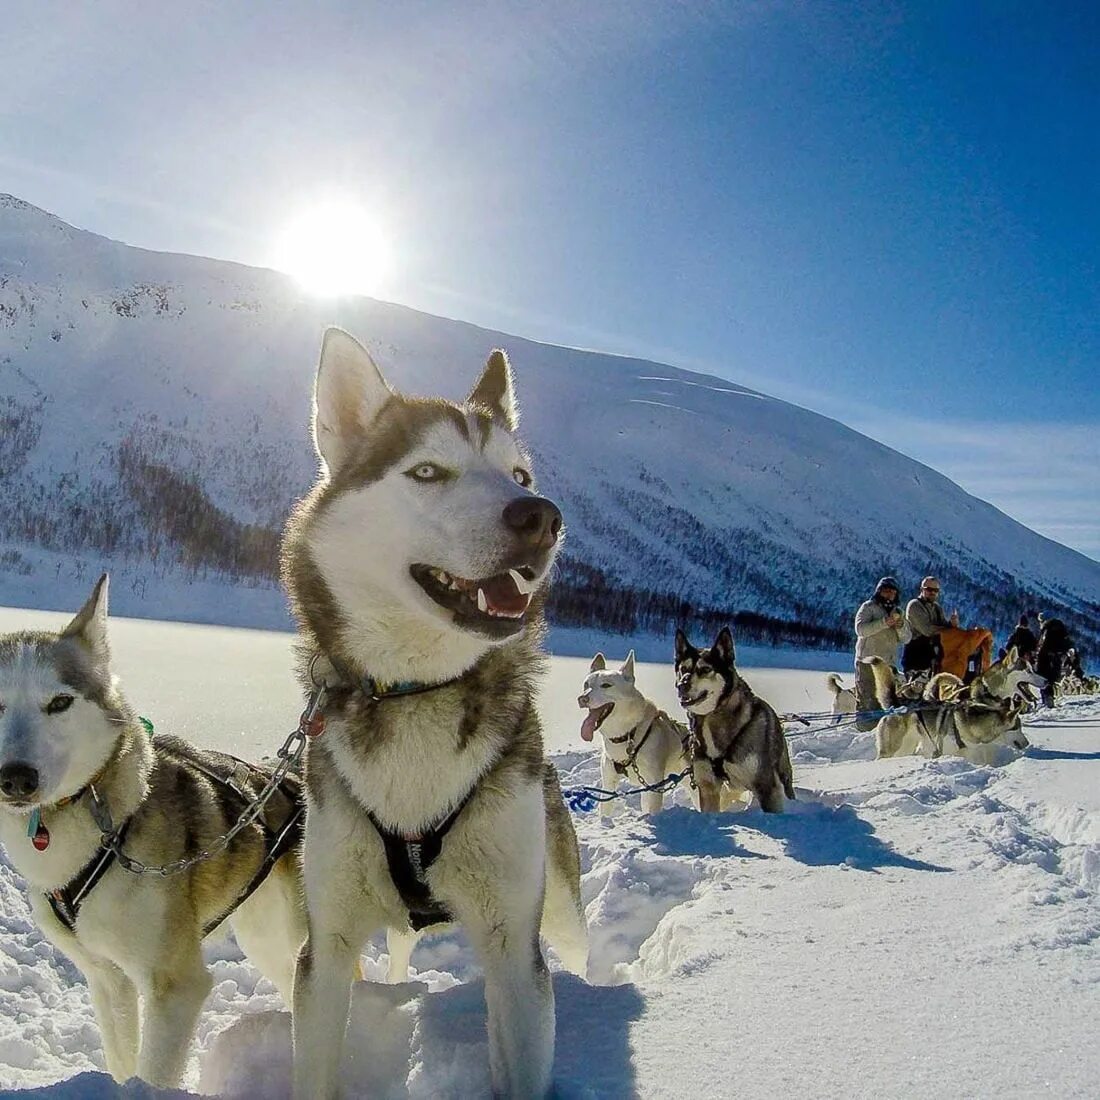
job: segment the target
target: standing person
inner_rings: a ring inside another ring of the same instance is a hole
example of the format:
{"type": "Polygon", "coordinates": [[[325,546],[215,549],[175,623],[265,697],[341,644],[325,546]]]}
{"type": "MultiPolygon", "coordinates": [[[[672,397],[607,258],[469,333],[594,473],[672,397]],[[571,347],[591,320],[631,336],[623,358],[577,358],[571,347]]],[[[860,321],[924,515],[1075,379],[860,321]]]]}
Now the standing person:
{"type": "Polygon", "coordinates": [[[922,580],[918,596],[907,604],[905,615],[912,637],[903,651],[902,668],[907,673],[937,671],[943,653],[939,635],[948,626],[957,627],[959,622],[957,611],[948,619],[939,601],[942,586],[936,577],[929,576],[922,580]]]}
{"type": "Polygon", "coordinates": [[[1019,657],[1031,661],[1035,653],[1038,642],[1035,634],[1030,628],[1030,620],[1028,614],[1021,614],[1015,629],[1006,641],[1002,655],[1006,653],[1015,646],[1019,657]]]}
{"type": "Polygon", "coordinates": [[[1042,626],[1036,649],[1035,671],[1047,681],[1046,685],[1041,691],[1041,702],[1044,707],[1054,706],[1054,694],[1055,684],[1063,677],[1066,657],[1073,646],[1067,629],[1063,621],[1057,618],[1040,618],[1042,626]]]}
{"type": "MultiPolygon", "coordinates": [[[[870,667],[862,662],[864,657],[879,656],[893,667],[896,663],[898,646],[908,641],[912,635],[902,612],[898,609],[899,587],[895,578],[887,576],[878,581],[872,598],[861,604],[855,617],[855,632],[857,636],[855,665],[857,712],[876,711],[879,707],[875,689],[874,677],[870,667]]],[[[856,728],[864,731],[874,729],[878,718],[857,718],[856,728]]]]}

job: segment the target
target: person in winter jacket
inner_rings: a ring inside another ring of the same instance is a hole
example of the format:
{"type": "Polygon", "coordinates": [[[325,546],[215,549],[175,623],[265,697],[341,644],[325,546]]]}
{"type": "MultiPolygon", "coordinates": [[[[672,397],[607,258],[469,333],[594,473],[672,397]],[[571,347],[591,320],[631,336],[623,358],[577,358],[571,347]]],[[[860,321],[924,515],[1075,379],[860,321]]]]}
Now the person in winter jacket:
{"type": "Polygon", "coordinates": [[[937,672],[943,652],[939,637],[940,633],[949,626],[957,627],[959,622],[957,611],[948,619],[939,601],[942,586],[937,578],[930,576],[922,580],[919,595],[907,604],[905,615],[912,637],[903,651],[902,667],[905,672],[937,672]]]}
{"type": "MultiPolygon", "coordinates": [[[[898,607],[899,587],[895,578],[887,576],[878,581],[872,598],[861,604],[856,614],[854,624],[856,636],[855,665],[857,712],[876,711],[878,707],[873,674],[869,666],[863,663],[864,657],[879,656],[893,667],[896,663],[898,646],[910,640],[911,633],[904,616],[898,607]]],[[[874,729],[878,718],[857,718],[856,728],[862,730],[874,729]]]]}
{"type": "Polygon", "coordinates": [[[1066,656],[1073,647],[1068,631],[1063,621],[1057,618],[1044,618],[1042,622],[1042,627],[1036,648],[1035,671],[1048,682],[1041,692],[1041,701],[1043,706],[1050,707],[1054,705],[1054,686],[1063,676],[1066,656]]]}
{"type": "Polygon", "coordinates": [[[1028,614],[1024,614],[1020,617],[1015,629],[1006,641],[1004,648],[1001,652],[1002,656],[1015,646],[1019,656],[1030,661],[1034,656],[1038,642],[1035,634],[1030,628],[1030,620],[1028,614]]]}

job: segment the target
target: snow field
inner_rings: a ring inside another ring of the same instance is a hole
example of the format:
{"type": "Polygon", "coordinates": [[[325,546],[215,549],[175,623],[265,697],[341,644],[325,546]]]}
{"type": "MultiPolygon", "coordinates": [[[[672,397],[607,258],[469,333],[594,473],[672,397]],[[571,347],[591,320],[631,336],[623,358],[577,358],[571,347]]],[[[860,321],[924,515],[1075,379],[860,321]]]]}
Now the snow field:
{"type": "MultiPolygon", "coordinates": [[[[1036,718],[1027,755],[1004,754],[997,768],[957,758],[873,761],[873,735],[820,727],[790,739],[799,799],[781,816],[757,810],[703,817],[689,807],[686,788],[676,791],[666,812],[645,818],[633,795],[610,820],[576,814],[592,950],[589,983],[555,972],[558,1030],[555,1078],[559,1097],[719,1097],[782,1093],[792,1096],[1093,1096],[1100,1063],[1094,1040],[1100,1017],[1100,700],[1076,699],[1036,718]]],[[[465,1097],[489,1094],[483,994],[477,963],[460,933],[425,939],[413,955],[413,982],[383,986],[386,958],[381,938],[365,951],[368,982],[356,986],[343,1074],[348,1097],[465,1097]]],[[[300,701],[289,680],[285,636],[119,621],[113,626],[120,673],[134,703],[164,728],[240,753],[271,750],[293,722],[300,701]]],[[[120,1089],[102,1074],[102,1053],[85,986],[78,972],[36,933],[17,877],[0,863],[0,1087],[22,1097],[47,1084],[49,1097],[154,1096],[137,1082],[120,1089]]],[[[215,983],[197,1032],[186,1084],[191,1091],[244,1100],[288,1097],[291,1021],[278,996],[227,939],[207,947],[215,983]]],[[[554,658],[543,697],[543,714],[564,786],[599,783],[598,758],[579,742],[576,695],[588,661],[554,658]]],[[[825,710],[829,700],[821,672],[750,671],[748,681],[781,710],[825,710]]],[[[669,667],[639,667],[641,688],[675,714],[669,667]]],[[[28,612],[4,613],[0,631],[26,624],[28,612]]]]}

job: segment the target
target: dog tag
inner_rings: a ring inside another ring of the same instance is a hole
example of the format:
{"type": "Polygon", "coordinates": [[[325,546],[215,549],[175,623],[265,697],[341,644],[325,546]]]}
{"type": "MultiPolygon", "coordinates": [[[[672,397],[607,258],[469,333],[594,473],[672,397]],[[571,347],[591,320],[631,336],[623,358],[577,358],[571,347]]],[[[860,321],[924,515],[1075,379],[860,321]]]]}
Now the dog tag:
{"type": "Polygon", "coordinates": [[[50,834],[41,820],[40,808],[36,807],[32,812],[28,824],[28,830],[27,835],[31,838],[34,848],[39,851],[43,851],[48,848],[50,841],[50,834]]]}

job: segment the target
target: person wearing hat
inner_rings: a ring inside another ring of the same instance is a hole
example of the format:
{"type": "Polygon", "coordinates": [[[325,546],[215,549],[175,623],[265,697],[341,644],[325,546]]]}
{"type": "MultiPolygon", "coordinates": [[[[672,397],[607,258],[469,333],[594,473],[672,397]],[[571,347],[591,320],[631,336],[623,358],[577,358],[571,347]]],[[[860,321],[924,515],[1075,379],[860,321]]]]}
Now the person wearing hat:
{"type": "MultiPolygon", "coordinates": [[[[855,665],[857,712],[872,712],[879,709],[872,670],[863,660],[876,655],[892,666],[896,665],[898,646],[909,641],[911,632],[903,614],[898,608],[899,587],[895,578],[887,575],[878,581],[872,598],[861,604],[855,616],[855,631],[857,638],[855,653],[855,665]]],[[[857,718],[856,728],[864,731],[873,729],[877,723],[877,717],[872,716],[867,718],[857,718]]]]}
{"type": "Polygon", "coordinates": [[[907,673],[937,671],[943,652],[939,634],[949,626],[957,627],[959,623],[957,610],[948,618],[939,602],[941,586],[937,578],[929,576],[922,580],[919,595],[908,603],[905,614],[912,636],[903,653],[902,668],[907,673]]]}

